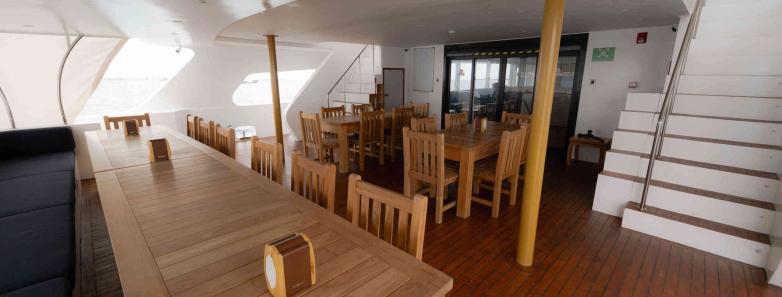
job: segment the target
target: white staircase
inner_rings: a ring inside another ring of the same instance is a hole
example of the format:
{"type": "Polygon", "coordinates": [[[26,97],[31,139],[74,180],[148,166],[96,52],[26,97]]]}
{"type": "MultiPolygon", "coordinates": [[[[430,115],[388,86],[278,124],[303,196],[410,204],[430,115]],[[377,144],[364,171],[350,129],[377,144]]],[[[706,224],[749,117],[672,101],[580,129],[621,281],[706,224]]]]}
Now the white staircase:
{"type": "Polygon", "coordinates": [[[334,106],[345,105],[347,109],[353,104],[369,104],[369,94],[375,94],[376,90],[376,74],[379,73],[380,61],[377,57],[376,50],[376,46],[368,44],[346,71],[338,82],[337,82],[328,95],[328,106],[334,106]]]}
{"type": "Polygon", "coordinates": [[[691,45],[685,68],[679,82],[675,104],[668,120],[660,158],[656,159],[645,212],[638,209],[656,124],[665,94],[630,94],[620,117],[618,130],[614,131],[612,148],[607,154],[604,169],[598,178],[593,210],[623,217],[623,227],[676,242],[741,262],[767,268],[770,279],[775,280],[780,254],[771,251],[777,247],[774,235],[782,230],[774,225],[782,225],[782,215],[775,219],[776,205],[782,197],[782,186],[779,178],[782,173],[782,38],[778,31],[782,26],[782,0],[707,0],[702,12],[696,36],[691,45]]]}

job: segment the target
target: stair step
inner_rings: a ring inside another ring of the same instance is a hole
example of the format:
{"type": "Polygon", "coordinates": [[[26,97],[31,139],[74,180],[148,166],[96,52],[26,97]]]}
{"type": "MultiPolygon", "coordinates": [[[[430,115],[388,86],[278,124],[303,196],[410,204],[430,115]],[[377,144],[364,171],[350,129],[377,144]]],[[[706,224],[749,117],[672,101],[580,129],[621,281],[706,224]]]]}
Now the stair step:
{"type": "Polygon", "coordinates": [[[730,75],[753,76],[777,76],[782,75],[782,56],[773,55],[765,56],[725,56],[705,55],[692,52],[689,56],[686,62],[686,66],[684,70],[684,74],[691,75],[730,75]]]}
{"type": "Polygon", "coordinates": [[[768,235],[702,219],[648,206],[645,211],[638,210],[638,202],[628,202],[625,208],[622,223],[622,227],[658,237],[741,262],[760,267],[765,266],[771,247],[771,241],[768,235]]]}
{"type": "MultiPolygon", "coordinates": [[[[733,195],[685,186],[653,179],[650,183],[650,185],[671,190],[687,193],[700,196],[707,197],[720,200],[744,205],[754,207],[775,211],[775,205],[772,203],[733,195]]],[[[627,180],[643,184],[645,179],[641,177],[625,174],[609,171],[604,171],[600,173],[604,175],[627,180]]]]}
{"type": "MultiPolygon", "coordinates": [[[[730,96],[702,95],[678,94],[675,99],[675,103],[673,112],[677,114],[701,116],[710,116],[743,120],[763,120],[781,122],[776,120],[782,118],[782,100],[774,98],[734,97],[730,96]]],[[[651,93],[629,93],[626,100],[625,110],[630,111],[653,112],[658,113],[664,100],[665,94],[651,93]]]]}
{"type": "MultiPolygon", "coordinates": [[[[768,202],[775,202],[779,181],[776,174],[725,166],[672,158],[660,158],[655,164],[653,175],[654,179],[694,188],[703,189],[756,200],[768,202]]],[[[642,177],[645,177],[649,159],[643,154],[639,153],[611,150],[606,155],[604,170],[642,177]]]]}
{"type": "MultiPolygon", "coordinates": [[[[710,0],[705,3],[704,7],[725,6],[733,6],[737,4],[736,0],[710,0]]],[[[782,3],[782,0],[745,0],[740,3],[749,4],[754,4],[775,3],[782,3]]]]}
{"type": "Polygon", "coordinates": [[[689,52],[690,56],[767,56],[782,55],[782,47],[778,46],[782,43],[782,37],[759,37],[744,36],[731,38],[721,37],[702,37],[694,39],[691,44],[689,52]]]}
{"type": "MultiPolygon", "coordinates": [[[[775,180],[779,180],[777,174],[772,172],[767,172],[736,167],[716,164],[696,161],[677,158],[661,156],[656,160],[667,162],[715,170],[726,172],[751,176],[775,180]]],[[[645,159],[649,159],[649,154],[613,149],[609,152],[638,156],[645,159]]]]}
{"type": "Polygon", "coordinates": [[[782,98],[782,77],[776,76],[714,76],[692,75],[682,75],[680,79],[678,90],[678,94],[705,95],[770,98],[782,98]]]}
{"type": "Polygon", "coordinates": [[[675,242],[724,257],[759,267],[764,267],[770,252],[770,237],[765,234],[714,222],[649,206],[643,211],[638,210],[639,203],[629,201],[624,211],[622,226],[626,228],[675,242]]]}
{"type": "Polygon", "coordinates": [[[776,38],[780,35],[777,29],[782,25],[782,21],[778,18],[731,17],[718,20],[702,20],[698,27],[695,38],[731,38],[754,37],[765,37],[776,38]]]}
{"type": "MultiPolygon", "coordinates": [[[[682,114],[674,114],[669,117],[666,132],[669,134],[717,139],[739,142],[779,146],[782,142],[782,124],[771,121],[772,122],[741,119],[730,119],[723,117],[709,117],[693,116],[682,114]]],[[[622,111],[620,115],[618,128],[621,129],[653,132],[656,126],[657,114],[652,112],[622,111]]]]}
{"type": "MultiPolygon", "coordinates": [[[[674,138],[679,139],[713,143],[718,144],[722,144],[740,146],[773,150],[782,150],[782,146],[743,142],[734,141],[701,137],[670,134],[666,134],[664,138],[674,138]]],[[[615,131],[644,134],[653,136],[654,132],[636,130],[624,129],[618,129],[615,131]]]]}

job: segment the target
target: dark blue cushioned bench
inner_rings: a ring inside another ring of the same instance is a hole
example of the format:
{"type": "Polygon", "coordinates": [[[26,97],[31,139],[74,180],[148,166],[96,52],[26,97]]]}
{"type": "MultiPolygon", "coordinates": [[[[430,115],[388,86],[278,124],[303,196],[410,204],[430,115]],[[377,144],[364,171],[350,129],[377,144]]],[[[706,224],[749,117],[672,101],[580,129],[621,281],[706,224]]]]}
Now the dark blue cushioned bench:
{"type": "Polygon", "coordinates": [[[67,127],[47,128],[0,131],[0,296],[71,296],[74,280],[75,245],[74,240],[75,167],[74,141],[71,130],[67,127]]]}

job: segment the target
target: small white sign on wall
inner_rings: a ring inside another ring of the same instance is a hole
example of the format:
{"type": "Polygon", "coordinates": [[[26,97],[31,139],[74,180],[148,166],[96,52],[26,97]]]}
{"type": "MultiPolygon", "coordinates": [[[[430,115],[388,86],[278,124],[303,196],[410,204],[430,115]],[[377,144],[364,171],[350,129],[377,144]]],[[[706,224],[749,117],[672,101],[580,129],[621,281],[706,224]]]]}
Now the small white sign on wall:
{"type": "Polygon", "coordinates": [[[413,85],[413,91],[433,92],[434,88],[434,65],[435,47],[427,47],[425,48],[414,48],[414,62],[413,85]]]}

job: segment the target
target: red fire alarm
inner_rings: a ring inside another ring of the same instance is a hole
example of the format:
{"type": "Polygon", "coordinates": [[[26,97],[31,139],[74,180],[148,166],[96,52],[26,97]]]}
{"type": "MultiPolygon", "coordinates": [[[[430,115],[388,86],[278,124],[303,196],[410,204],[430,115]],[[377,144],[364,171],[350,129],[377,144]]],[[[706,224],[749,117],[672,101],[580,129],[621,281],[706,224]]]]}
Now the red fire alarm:
{"type": "Polygon", "coordinates": [[[636,43],[639,44],[644,44],[647,42],[648,32],[639,32],[637,35],[636,43]]]}

